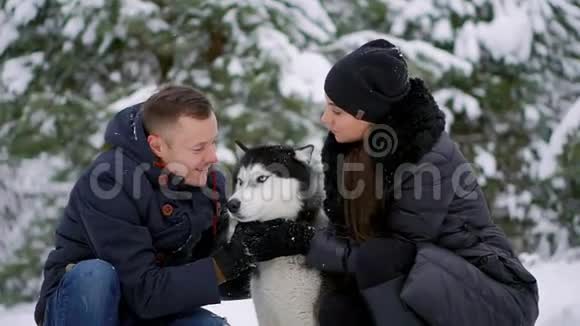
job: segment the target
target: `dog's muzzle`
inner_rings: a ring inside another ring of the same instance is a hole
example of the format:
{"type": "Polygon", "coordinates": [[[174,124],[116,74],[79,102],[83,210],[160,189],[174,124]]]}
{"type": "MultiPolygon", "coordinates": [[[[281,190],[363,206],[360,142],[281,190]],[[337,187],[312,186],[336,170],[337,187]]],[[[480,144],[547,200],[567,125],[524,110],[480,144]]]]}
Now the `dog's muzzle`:
{"type": "Polygon", "coordinates": [[[241,205],[241,201],[238,199],[230,199],[227,204],[227,208],[231,213],[235,214],[239,212],[241,205]]]}

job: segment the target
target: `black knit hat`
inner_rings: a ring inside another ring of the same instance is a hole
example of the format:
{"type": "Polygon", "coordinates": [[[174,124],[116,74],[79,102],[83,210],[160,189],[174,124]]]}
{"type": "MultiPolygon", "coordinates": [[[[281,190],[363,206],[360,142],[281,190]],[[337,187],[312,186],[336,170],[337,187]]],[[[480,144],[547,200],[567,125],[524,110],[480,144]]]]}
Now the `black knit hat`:
{"type": "Polygon", "coordinates": [[[363,45],[338,61],[331,69],[326,78],[324,88],[327,96],[338,106],[359,119],[375,123],[381,122],[388,113],[392,103],[402,99],[409,91],[410,86],[406,61],[397,47],[384,39],[377,39],[363,45]]]}

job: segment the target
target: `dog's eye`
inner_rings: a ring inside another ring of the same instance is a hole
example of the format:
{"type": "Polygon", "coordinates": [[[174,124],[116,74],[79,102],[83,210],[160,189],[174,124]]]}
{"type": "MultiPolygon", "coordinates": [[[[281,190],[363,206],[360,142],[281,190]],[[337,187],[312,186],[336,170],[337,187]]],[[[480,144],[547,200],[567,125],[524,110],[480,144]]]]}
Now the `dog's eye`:
{"type": "Polygon", "coordinates": [[[270,177],[268,176],[263,175],[261,176],[260,176],[255,180],[259,183],[263,183],[270,177]]]}
{"type": "Polygon", "coordinates": [[[243,181],[239,178],[237,178],[236,182],[238,186],[241,186],[243,183],[243,181]]]}

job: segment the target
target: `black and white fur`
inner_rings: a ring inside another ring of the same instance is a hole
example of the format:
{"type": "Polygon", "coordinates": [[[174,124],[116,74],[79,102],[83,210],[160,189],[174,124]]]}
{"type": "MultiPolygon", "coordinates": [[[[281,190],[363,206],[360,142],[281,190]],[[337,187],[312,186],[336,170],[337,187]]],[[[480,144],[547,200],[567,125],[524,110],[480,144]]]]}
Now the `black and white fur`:
{"type": "MultiPolygon", "coordinates": [[[[324,199],[322,164],[317,160],[313,160],[313,146],[307,146],[295,149],[285,146],[264,146],[249,149],[243,145],[238,144],[245,152],[236,169],[234,193],[229,200],[240,200],[239,211],[230,214],[230,237],[237,222],[264,221],[280,218],[305,222],[318,227],[324,226],[327,222],[322,210],[322,203],[324,199]]],[[[316,326],[315,308],[321,287],[320,272],[306,266],[304,255],[278,257],[269,261],[258,263],[257,268],[250,281],[250,289],[256,312],[259,326],[316,326]]]]}

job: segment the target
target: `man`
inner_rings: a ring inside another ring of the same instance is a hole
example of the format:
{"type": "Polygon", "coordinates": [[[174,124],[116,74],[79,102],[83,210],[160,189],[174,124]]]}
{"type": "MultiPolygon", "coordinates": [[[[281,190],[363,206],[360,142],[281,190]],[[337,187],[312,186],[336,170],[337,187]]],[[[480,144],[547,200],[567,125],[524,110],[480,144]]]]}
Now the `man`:
{"type": "Polygon", "coordinates": [[[48,256],[44,270],[45,276],[35,314],[37,324],[46,326],[61,325],[226,325],[225,320],[199,307],[220,302],[219,284],[238,278],[252,267],[254,262],[236,236],[229,244],[216,248],[216,236],[226,223],[219,210],[225,199],[225,178],[211,167],[217,161],[215,144],[218,134],[218,124],[210,102],[203,94],[191,88],[168,85],[145,102],[119,112],[108,125],[104,139],[108,150],[100,154],[81,176],[73,188],[62,218],[56,230],[56,246],[48,256]]]}

